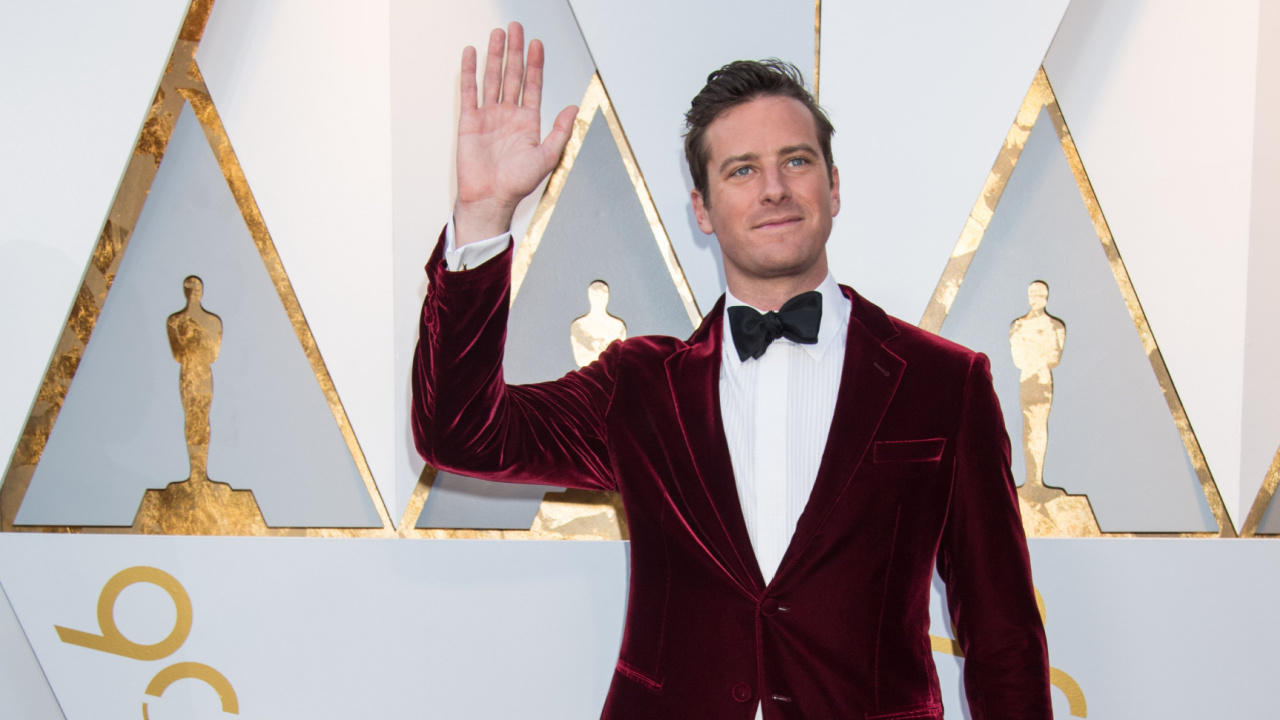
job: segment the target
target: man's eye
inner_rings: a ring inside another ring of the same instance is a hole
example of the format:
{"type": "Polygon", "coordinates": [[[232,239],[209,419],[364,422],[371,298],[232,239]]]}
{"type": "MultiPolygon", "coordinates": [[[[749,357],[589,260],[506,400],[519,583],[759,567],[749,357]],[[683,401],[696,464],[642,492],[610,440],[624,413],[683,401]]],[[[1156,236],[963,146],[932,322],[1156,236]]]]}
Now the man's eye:
{"type": "Polygon", "coordinates": [[[796,167],[806,165],[810,162],[808,158],[802,157],[793,157],[788,159],[787,164],[790,166],[796,167]]]}
{"type": "Polygon", "coordinates": [[[732,176],[744,176],[750,173],[751,169],[747,166],[743,166],[733,170],[730,174],[732,176]]]}

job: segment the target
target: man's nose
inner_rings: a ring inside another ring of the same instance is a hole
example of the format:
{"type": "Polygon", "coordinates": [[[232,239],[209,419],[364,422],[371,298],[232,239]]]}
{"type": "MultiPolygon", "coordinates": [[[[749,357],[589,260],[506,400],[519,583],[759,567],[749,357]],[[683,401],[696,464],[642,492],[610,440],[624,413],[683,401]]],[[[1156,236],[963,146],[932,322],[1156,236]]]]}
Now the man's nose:
{"type": "Polygon", "coordinates": [[[765,169],[762,174],[763,184],[761,190],[761,203],[777,203],[788,199],[790,194],[786,176],[777,167],[765,169]]]}

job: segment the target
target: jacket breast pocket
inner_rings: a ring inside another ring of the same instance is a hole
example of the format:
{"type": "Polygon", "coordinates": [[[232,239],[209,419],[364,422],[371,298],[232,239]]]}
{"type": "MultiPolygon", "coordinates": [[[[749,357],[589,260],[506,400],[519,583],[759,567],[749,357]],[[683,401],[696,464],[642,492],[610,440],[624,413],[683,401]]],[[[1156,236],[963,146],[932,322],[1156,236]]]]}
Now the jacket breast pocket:
{"type": "Polygon", "coordinates": [[[876,441],[873,446],[872,459],[874,463],[917,462],[935,462],[942,457],[946,441],[944,437],[928,439],[888,441],[876,441]]]}

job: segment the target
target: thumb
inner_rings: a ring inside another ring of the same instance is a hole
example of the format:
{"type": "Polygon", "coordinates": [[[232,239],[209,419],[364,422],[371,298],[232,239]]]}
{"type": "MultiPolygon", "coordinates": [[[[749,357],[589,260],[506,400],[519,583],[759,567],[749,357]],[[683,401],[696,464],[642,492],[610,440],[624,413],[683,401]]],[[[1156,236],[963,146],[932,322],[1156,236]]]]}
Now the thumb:
{"type": "Polygon", "coordinates": [[[544,154],[544,164],[550,169],[556,165],[571,136],[575,117],[578,111],[578,106],[568,106],[559,113],[551,129],[541,144],[541,149],[544,154]]]}

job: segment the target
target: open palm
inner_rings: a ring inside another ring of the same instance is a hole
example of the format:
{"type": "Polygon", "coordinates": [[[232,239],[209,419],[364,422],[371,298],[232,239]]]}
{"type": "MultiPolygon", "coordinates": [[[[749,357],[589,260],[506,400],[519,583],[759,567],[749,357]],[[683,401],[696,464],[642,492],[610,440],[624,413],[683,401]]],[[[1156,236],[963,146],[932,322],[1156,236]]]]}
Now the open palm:
{"type": "Polygon", "coordinates": [[[540,110],[544,53],[540,40],[530,42],[526,73],[521,24],[512,22],[507,33],[495,28],[490,37],[483,83],[483,98],[479,96],[476,79],[477,55],[474,47],[464,49],[461,71],[461,114],[459,122],[457,153],[458,192],[454,215],[458,246],[508,231],[516,205],[535,188],[554,168],[568,140],[577,108],[570,106],[560,112],[545,140],[540,138],[540,110]],[[503,71],[503,46],[506,50],[506,67],[503,71]]]}

